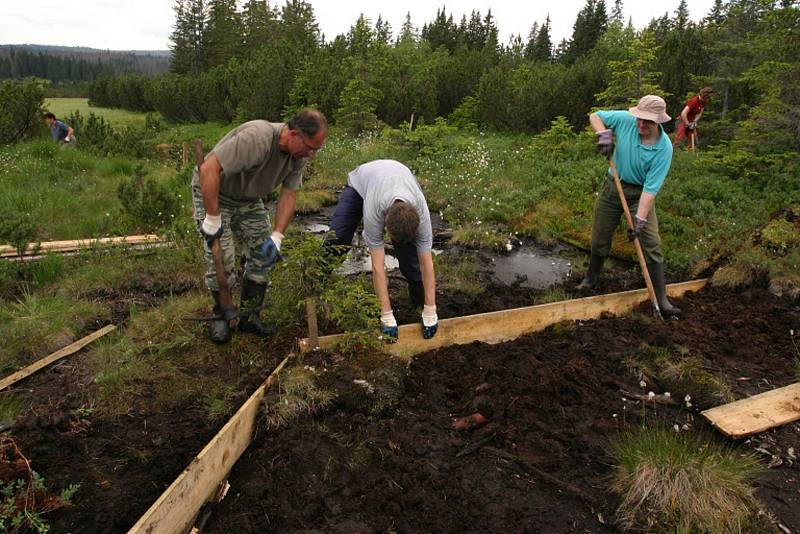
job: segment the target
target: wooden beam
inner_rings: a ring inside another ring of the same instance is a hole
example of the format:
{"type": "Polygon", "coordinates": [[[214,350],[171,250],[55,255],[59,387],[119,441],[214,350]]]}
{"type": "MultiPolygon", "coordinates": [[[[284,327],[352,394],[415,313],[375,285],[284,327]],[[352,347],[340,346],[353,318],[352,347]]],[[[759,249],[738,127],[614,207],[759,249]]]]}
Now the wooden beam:
{"type": "Polygon", "coordinates": [[[128,534],[182,534],[190,530],[201,507],[214,496],[221,482],[225,479],[235,463],[251,442],[257,418],[264,395],[292,356],[286,357],[199,454],[130,530],[128,534]]]}
{"type": "Polygon", "coordinates": [[[58,360],[73,354],[77,352],[90,343],[99,338],[116,329],[115,325],[111,324],[63,348],[8,376],[0,381],[0,391],[58,360]]]}
{"type": "Polygon", "coordinates": [[[703,411],[702,414],[725,435],[732,438],[739,438],[765,431],[774,427],[800,420],[800,382],[703,411]]]}
{"type": "MultiPolygon", "coordinates": [[[[26,247],[22,255],[28,255],[46,252],[69,252],[99,246],[128,245],[134,245],[164,243],[164,239],[158,235],[148,234],[146,235],[141,235],[74,240],[45,242],[41,243],[29,243],[26,247]]],[[[0,258],[17,257],[19,255],[15,247],[8,245],[0,245],[0,258]]]]}
{"type": "MultiPolygon", "coordinates": [[[[599,317],[604,313],[619,314],[626,313],[648,299],[647,289],[629,291],[563,301],[540,305],[440,320],[437,335],[429,340],[423,339],[421,324],[402,325],[399,329],[399,341],[389,346],[389,351],[398,356],[405,357],[446,346],[480,341],[491,344],[505,342],[543,329],[550,325],[563,321],[586,320],[599,317]]],[[[702,279],[669,285],[667,291],[670,296],[679,297],[688,291],[698,291],[706,285],[708,279],[702,279]]],[[[341,335],[319,336],[319,348],[328,349],[341,339],[341,335]]],[[[305,353],[314,347],[306,337],[299,342],[300,350],[305,353]]]]}

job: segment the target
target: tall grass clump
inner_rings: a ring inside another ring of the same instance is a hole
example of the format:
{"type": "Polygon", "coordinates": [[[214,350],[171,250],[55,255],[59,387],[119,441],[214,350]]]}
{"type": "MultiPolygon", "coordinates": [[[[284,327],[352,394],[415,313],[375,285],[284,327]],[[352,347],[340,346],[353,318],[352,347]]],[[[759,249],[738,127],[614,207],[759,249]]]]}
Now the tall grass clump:
{"type": "Polygon", "coordinates": [[[46,353],[71,343],[90,321],[108,317],[108,308],[104,304],[80,300],[76,301],[63,296],[25,293],[19,301],[12,303],[5,303],[0,309],[0,339],[4,340],[0,348],[0,368],[14,365],[18,357],[46,353]]]}
{"type": "Polygon", "coordinates": [[[622,498],[617,511],[617,524],[625,531],[700,533],[728,533],[761,532],[759,506],[754,496],[753,483],[761,471],[756,457],[750,454],[741,454],[729,446],[723,446],[707,438],[685,433],[679,433],[663,428],[649,428],[623,436],[613,449],[616,465],[611,490],[622,498]]]}
{"type": "Polygon", "coordinates": [[[263,357],[256,349],[257,340],[249,336],[236,336],[223,350],[215,346],[202,335],[203,324],[184,320],[185,316],[206,315],[207,296],[203,293],[191,293],[168,299],[159,307],[132,313],[125,331],[97,344],[89,355],[89,363],[95,374],[97,410],[104,415],[118,416],[139,409],[174,410],[191,406],[200,407],[211,420],[228,410],[230,400],[238,386],[237,382],[222,383],[206,373],[208,366],[237,359],[250,360],[248,364],[237,362],[243,367],[263,357]]]}

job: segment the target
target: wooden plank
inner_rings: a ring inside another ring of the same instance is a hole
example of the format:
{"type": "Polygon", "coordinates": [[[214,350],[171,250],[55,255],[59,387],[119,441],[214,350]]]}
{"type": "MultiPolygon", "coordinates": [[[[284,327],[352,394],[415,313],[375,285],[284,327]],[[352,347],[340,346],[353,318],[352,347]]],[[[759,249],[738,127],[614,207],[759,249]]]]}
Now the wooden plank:
{"type": "Polygon", "coordinates": [[[77,352],[90,343],[116,329],[115,325],[111,324],[59,350],[12,374],[0,381],[0,391],[11,385],[25,378],[56,361],[73,354],[77,352]]]}
{"type": "MultiPolygon", "coordinates": [[[[164,241],[162,237],[153,234],[141,235],[74,240],[44,242],[42,243],[29,243],[22,255],[27,255],[46,252],[67,252],[99,246],[126,245],[134,245],[160,243],[164,241]]],[[[15,257],[19,256],[15,247],[8,245],[0,245],[0,257],[15,257]]]]}
{"type": "Polygon", "coordinates": [[[728,437],[738,438],[762,432],[777,426],[800,420],[800,382],[703,411],[702,414],[715,426],[728,437]]]}
{"type": "MultiPolygon", "coordinates": [[[[617,315],[628,312],[649,298],[646,288],[630,291],[589,297],[540,305],[440,320],[437,335],[428,341],[423,338],[421,324],[402,325],[399,329],[399,341],[389,346],[389,351],[397,356],[409,357],[415,354],[455,344],[465,344],[477,341],[494,344],[511,340],[543,329],[550,325],[567,320],[590,320],[606,313],[617,315]]],[[[666,290],[671,297],[679,297],[688,291],[698,291],[706,285],[707,278],[669,285],[666,290]]],[[[342,335],[320,336],[318,346],[324,349],[330,348],[340,339],[342,335]]],[[[299,341],[300,351],[305,352],[314,348],[307,338],[299,341]]]]}
{"type": "Polygon", "coordinates": [[[139,533],[154,534],[182,534],[190,529],[201,507],[214,496],[220,483],[225,479],[235,463],[251,442],[260,405],[266,391],[272,384],[292,356],[286,357],[199,454],[130,530],[129,534],[139,533]]]}

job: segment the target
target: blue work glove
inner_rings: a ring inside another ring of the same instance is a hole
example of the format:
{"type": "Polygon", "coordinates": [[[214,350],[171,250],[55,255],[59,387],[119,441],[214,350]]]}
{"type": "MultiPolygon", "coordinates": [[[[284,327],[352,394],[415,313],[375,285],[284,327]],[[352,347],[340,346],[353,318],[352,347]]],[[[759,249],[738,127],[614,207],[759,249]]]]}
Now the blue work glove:
{"type": "Polygon", "coordinates": [[[275,231],[271,235],[260,247],[261,254],[265,256],[266,267],[271,267],[276,263],[281,260],[280,249],[281,243],[284,236],[282,233],[275,231]]]}
{"type": "Polygon", "coordinates": [[[438,318],[435,305],[424,305],[422,314],[423,330],[423,335],[424,339],[430,339],[434,337],[438,330],[438,318]]]}
{"type": "Polygon", "coordinates": [[[597,138],[598,146],[597,145],[598,152],[608,159],[612,156],[614,150],[613,139],[613,133],[611,129],[607,129],[596,133],[597,138]]]}
{"type": "Polygon", "coordinates": [[[640,218],[638,215],[634,215],[634,229],[628,229],[627,232],[629,241],[633,241],[640,236],[641,231],[643,230],[647,223],[647,220],[640,218]]]}
{"type": "Polygon", "coordinates": [[[206,215],[201,225],[200,230],[201,234],[205,240],[210,250],[214,241],[222,236],[224,231],[222,224],[221,215],[214,215],[206,214],[206,215]]]}
{"type": "Polygon", "coordinates": [[[399,335],[397,323],[392,311],[391,310],[387,312],[382,312],[380,321],[381,325],[380,328],[381,334],[386,338],[388,342],[393,343],[397,341],[399,335]]]}

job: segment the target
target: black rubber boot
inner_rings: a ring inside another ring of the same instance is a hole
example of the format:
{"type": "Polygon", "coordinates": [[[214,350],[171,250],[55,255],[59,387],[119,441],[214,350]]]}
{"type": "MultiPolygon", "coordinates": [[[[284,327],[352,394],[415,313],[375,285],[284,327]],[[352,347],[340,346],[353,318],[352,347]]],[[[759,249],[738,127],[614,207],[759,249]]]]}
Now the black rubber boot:
{"type": "Polygon", "coordinates": [[[586,275],[580,284],[575,288],[578,290],[594,289],[602,271],[605,258],[606,257],[595,254],[591,254],[588,269],[586,275]]]}
{"type": "Polygon", "coordinates": [[[677,316],[681,313],[680,309],[671,304],[667,297],[664,268],[664,263],[648,263],[647,266],[662,316],[666,318],[677,316]]]}
{"type": "MultiPolygon", "coordinates": [[[[227,343],[230,340],[231,334],[230,326],[228,321],[220,319],[218,320],[211,321],[211,331],[210,338],[213,342],[221,344],[227,343]]],[[[211,291],[214,302],[213,314],[218,316],[222,316],[222,308],[220,302],[219,291],[211,291]]]]}
{"type": "MultiPolygon", "coordinates": [[[[260,284],[245,278],[242,287],[240,311],[245,311],[262,306],[266,289],[266,284],[260,284]]],[[[260,310],[251,314],[241,316],[238,323],[238,330],[242,332],[247,332],[255,334],[261,337],[269,337],[275,334],[278,329],[273,325],[266,326],[261,322],[260,315],[260,310]]]]}
{"type": "Polygon", "coordinates": [[[417,282],[408,281],[408,291],[411,302],[414,309],[422,309],[424,305],[424,287],[421,281],[417,282]]]}

